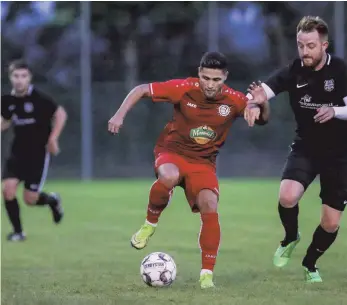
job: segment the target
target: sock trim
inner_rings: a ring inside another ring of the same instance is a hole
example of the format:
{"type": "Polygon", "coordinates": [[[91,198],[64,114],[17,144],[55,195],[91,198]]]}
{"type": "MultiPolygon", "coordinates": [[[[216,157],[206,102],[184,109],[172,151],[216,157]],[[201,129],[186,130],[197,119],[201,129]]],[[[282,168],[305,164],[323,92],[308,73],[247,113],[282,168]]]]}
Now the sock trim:
{"type": "Polygon", "coordinates": [[[152,223],[150,222],[146,219],[145,223],[153,227],[157,227],[157,223],[152,223]]]}

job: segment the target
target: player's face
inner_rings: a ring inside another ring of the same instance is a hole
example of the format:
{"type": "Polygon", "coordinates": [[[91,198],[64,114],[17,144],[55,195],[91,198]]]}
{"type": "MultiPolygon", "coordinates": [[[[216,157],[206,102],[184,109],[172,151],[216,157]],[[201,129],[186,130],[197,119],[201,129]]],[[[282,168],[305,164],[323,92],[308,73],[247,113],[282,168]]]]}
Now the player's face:
{"type": "Polygon", "coordinates": [[[27,90],[30,84],[31,80],[31,74],[29,70],[25,69],[15,69],[10,75],[10,79],[13,89],[18,93],[23,93],[27,90]]]}
{"type": "Polygon", "coordinates": [[[203,68],[199,68],[199,75],[200,85],[203,92],[207,99],[212,99],[220,92],[223,85],[227,77],[228,72],[218,69],[203,68]]]}
{"type": "Polygon", "coordinates": [[[299,55],[302,61],[305,66],[315,68],[321,61],[328,46],[328,41],[323,41],[318,32],[316,30],[308,33],[300,31],[297,35],[297,43],[299,55]]]}

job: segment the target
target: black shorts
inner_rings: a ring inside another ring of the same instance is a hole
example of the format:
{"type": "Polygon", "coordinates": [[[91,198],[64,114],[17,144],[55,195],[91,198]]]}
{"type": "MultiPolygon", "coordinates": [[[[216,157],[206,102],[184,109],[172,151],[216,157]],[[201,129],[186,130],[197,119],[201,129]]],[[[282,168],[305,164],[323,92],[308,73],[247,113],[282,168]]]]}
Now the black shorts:
{"type": "Polygon", "coordinates": [[[3,170],[2,179],[16,178],[24,182],[25,189],[35,192],[40,192],[42,189],[46,179],[48,171],[50,160],[50,153],[41,154],[41,153],[31,158],[26,157],[10,156],[6,161],[3,170]]]}
{"type": "Polygon", "coordinates": [[[317,175],[320,175],[320,187],[321,185],[320,198],[322,199],[322,203],[327,205],[337,210],[342,211],[345,209],[347,202],[347,156],[339,155],[341,156],[315,156],[300,148],[292,148],[285,165],[282,176],[282,180],[287,179],[296,181],[302,184],[306,190],[317,175]]]}

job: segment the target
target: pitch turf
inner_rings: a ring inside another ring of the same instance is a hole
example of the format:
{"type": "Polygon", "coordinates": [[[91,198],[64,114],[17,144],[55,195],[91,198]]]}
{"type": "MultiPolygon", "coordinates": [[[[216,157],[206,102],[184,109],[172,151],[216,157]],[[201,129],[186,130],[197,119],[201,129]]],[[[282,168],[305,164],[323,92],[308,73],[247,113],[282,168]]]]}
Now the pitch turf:
{"type": "Polygon", "coordinates": [[[87,184],[77,182],[53,183],[46,184],[46,189],[60,192],[64,199],[66,217],[60,226],[53,225],[49,211],[45,208],[29,208],[22,205],[22,216],[28,239],[25,243],[9,243],[3,238],[10,229],[3,210],[2,218],[2,305],[126,305],[172,304],[227,305],[300,305],[307,304],[338,305],[347,303],[347,286],[347,226],[344,220],[337,241],[321,260],[320,265],[324,284],[304,284],[300,263],[320,216],[320,204],[318,198],[318,185],[312,185],[301,203],[300,221],[303,237],[289,265],[282,270],[277,270],[272,265],[272,256],[283,233],[277,215],[277,203],[278,181],[221,180],[220,210],[222,230],[222,242],[215,274],[216,290],[200,291],[198,284],[200,257],[197,242],[200,223],[199,216],[191,214],[182,191],[177,190],[171,204],[162,216],[160,224],[148,247],[141,251],[136,251],[130,247],[129,239],[144,221],[148,192],[152,181],[127,181],[94,182],[87,184]],[[163,251],[173,255],[178,267],[177,281],[170,287],[163,289],[148,288],[139,277],[139,265],[144,255],[154,251],[163,251]]]}

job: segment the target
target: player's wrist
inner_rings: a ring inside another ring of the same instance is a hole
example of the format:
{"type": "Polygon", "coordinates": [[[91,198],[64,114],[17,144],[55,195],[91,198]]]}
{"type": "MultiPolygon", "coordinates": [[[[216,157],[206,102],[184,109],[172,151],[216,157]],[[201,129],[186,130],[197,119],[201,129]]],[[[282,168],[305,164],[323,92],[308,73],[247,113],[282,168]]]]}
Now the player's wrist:
{"type": "Polygon", "coordinates": [[[59,136],[54,134],[53,134],[49,136],[49,140],[47,141],[52,142],[58,141],[59,136]]]}

